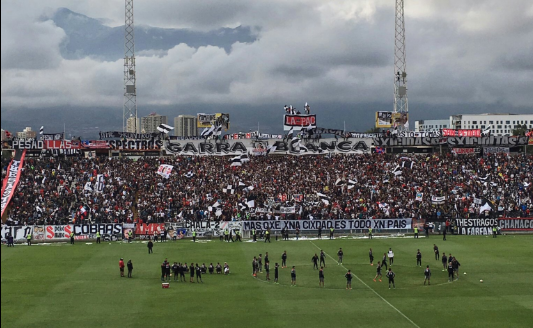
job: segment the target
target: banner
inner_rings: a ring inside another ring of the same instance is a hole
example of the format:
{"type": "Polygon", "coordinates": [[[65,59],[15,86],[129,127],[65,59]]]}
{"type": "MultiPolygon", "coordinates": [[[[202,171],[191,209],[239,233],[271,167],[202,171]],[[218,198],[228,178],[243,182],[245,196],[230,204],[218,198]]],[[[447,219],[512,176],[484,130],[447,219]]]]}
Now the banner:
{"type": "Polygon", "coordinates": [[[42,140],[30,139],[14,139],[12,140],[11,141],[11,147],[16,150],[21,149],[43,149],[43,142],[42,140]]]}
{"type": "Polygon", "coordinates": [[[443,204],[445,203],[446,197],[444,196],[432,196],[432,199],[431,197],[432,204],[443,204]]]}
{"type": "Polygon", "coordinates": [[[123,230],[123,224],[111,223],[106,224],[76,224],[72,225],[72,230],[74,233],[76,239],[96,239],[96,234],[98,231],[102,235],[120,235],[122,238],[123,230]]]}
{"type": "Polygon", "coordinates": [[[119,150],[158,150],[161,148],[162,142],[160,139],[155,139],[153,138],[149,140],[125,140],[127,141],[119,140],[109,140],[108,142],[110,149],[119,150]]]}
{"type": "Polygon", "coordinates": [[[499,218],[498,220],[498,224],[501,230],[504,231],[533,231],[533,218],[499,218]]]}
{"type": "Polygon", "coordinates": [[[408,113],[404,113],[392,113],[392,126],[394,127],[405,126],[408,121],[408,113]]]}
{"type": "Polygon", "coordinates": [[[173,229],[185,229],[188,236],[191,236],[193,230],[198,234],[196,235],[200,237],[207,236],[220,236],[224,235],[224,231],[227,229],[231,231],[233,236],[235,236],[237,231],[242,232],[242,222],[232,221],[202,221],[198,222],[188,221],[178,223],[171,223],[173,229]]]}
{"type": "Polygon", "coordinates": [[[498,224],[498,219],[456,219],[456,223],[458,230],[459,235],[491,235],[493,227],[498,224]]]}
{"type": "Polygon", "coordinates": [[[509,147],[484,147],[483,149],[483,153],[485,154],[500,153],[509,153],[510,151],[509,147]]]}
{"type": "Polygon", "coordinates": [[[112,131],[108,132],[99,132],[99,138],[102,139],[150,139],[155,138],[161,134],[157,133],[137,133],[125,132],[112,131]]]}
{"type": "Polygon", "coordinates": [[[373,141],[375,146],[383,146],[387,147],[396,146],[437,146],[441,144],[449,145],[449,147],[464,146],[516,146],[527,145],[528,141],[528,137],[502,136],[491,136],[489,137],[455,137],[439,138],[425,137],[421,138],[407,137],[400,137],[396,138],[382,137],[374,138],[373,141]]]}
{"type": "Polygon", "coordinates": [[[94,187],[94,191],[98,193],[102,193],[104,190],[105,186],[105,182],[104,175],[102,174],[98,174],[96,180],[95,186],[94,187]]]}
{"type": "Polygon", "coordinates": [[[477,129],[458,129],[460,130],[450,129],[445,128],[443,129],[442,130],[442,136],[446,136],[455,137],[459,136],[464,137],[481,137],[481,130],[477,129]]]}
{"type": "Polygon", "coordinates": [[[161,164],[158,169],[157,172],[157,174],[167,179],[169,178],[172,171],[173,167],[172,165],[165,164],[161,164]]]}
{"type": "Polygon", "coordinates": [[[107,141],[103,140],[86,140],[82,141],[82,147],[88,149],[109,149],[109,145],[107,141]]]}
{"type": "Polygon", "coordinates": [[[4,212],[8,205],[15,191],[21,175],[26,150],[16,150],[15,155],[8,167],[6,175],[4,179],[2,187],[1,210],[1,216],[4,217],[4,212]]]}
{"type": "Polygon", "coordinates": [[[45,226],[43,225],[34,225],[33,228],[32,239],[38,241],[46,240],[45,239],[45,226]]]}
{"type": "Polygon", "coordinates": [[[49,225],[45,226],[45,228],[46,232],[45,233],[45,239],[48,240],[63,240],[68,239],[70,238],[70,234],[72,231],[72,226],[70,225],[49,225]]]}
{"type": "Polygon", "coordinates": [[[262,140],[252,140],[240,141],[226,140],[214,142],[207,142],[203,140],[195,140],[184,142],[165,140],[163,147],[167,155],[186,156],[197,155],[204,156],[208,155],[225,156],[234,156],[244,154],[259,155],[264,154],[275,155],[273,154],[296,155],[311,155],[333,153],[355,154],[370,153],[371,139],[367,138],[363,138],[349,139],[345,141],[339,141],[332,138],[327,139],[322,139],[318,142],[297,139],[289,141],[276,139],[262,140]]]}
{"type": "Polygon", "coordinates": [[[230,118],[229,114],[225,113],[216,113],[212,114],[198,113],[197,116],[197,128],[209,128],[213,125],[215,124],[222,125],[225,129],[225,130],[229,129],[230,120],[228,119],[230,118]]]}
{"type": "Polygon", "coordinates": [[[412,219],[408,218],[406,219],[384,219],[346,220],[288,220],[276,221],[272,220],[264,221],[246,221],[242,222],[243,226],[243,230],[248,231],[253,229],[260,230],[265,230],[269,229],[273,231],[278,231],[284,229],[294,230],[298,228],[301,231],[305,231],[316,230],[320,227],[325,230],[332,228],[336,230],[345,230],[360,229],[367,230],[368,228],[393,230],[402,229],[411,229],[412,219]]]}
{"type": "Polygon", "coordinates": [[[33,236],[33,226],[12,226],[2,225],[1,230],[1,238],[2,242],[6,242],[9,235],[13,236],[14,242],[25,242],[26,240],[27,235],[31,233],[33,236]]]}
{"type": "Polygon", "coordinates": [[[140,224],[138,222],[135,227],[135,235],[144,235],[153,236],[155,231],[159,237],[161,230],[165,228],[165,224],[163,223],[152,223],[148,224],[144,223],[140,224]]]}
{"type": "Polygon", "coordinates": [[[46,149],[80,149],[81,147],[81,142],[77,140],[44,140],[43,143],[43,148],[46,149]]]}
{"type": "Polygon", "coordinates": [[[533,145],[533,136],[531,136],[530,138],[529,136],[528,145],[533,145]]]}
{"type": "Polygon", "coordinates": [[[42,134],[40,139],[45,141],[48,140],[63,140],[64,138],[64,134],[62,133],[54,133],[52,134],[42,134]]]}
{"type": "Polygon", "coordinates": [[[451,152],[455,154],[473,154],[478,153],[480,152],[480,148],[452,148],[451,152]]]}
{"type": "Polygon", "coordinates": [[[284,115],[284,131],[288,131],[292,128],[294,128],[294,131],[299,131],[299,130],[309,126],[310,125],[314,127],[316,127],[316,114],[302,115],[304,114],[297,115],[293,115],[288,114],[284,115]]]}
{"type": "Polygon", "coordinates": [[[123,234],[122,238],[124,239],[128,239],[129,234],[130,230],[134,235],[135,233],[135,224],[133,223],[124,223],[123,226],[123,234]]]}
{"type": "Polygon", "coordinates": [[[423,194],[425,193],[418,192],[417,191],[415,200],[418,201],[423,201],[423,194]]]}
{"type": "Polygon", "coordinates": [[[392,125],[392,112],[384,111],[379,111],[377,112],[376,113],[376,120],[375,127],[378,128],[390,128],[392,125]]]}

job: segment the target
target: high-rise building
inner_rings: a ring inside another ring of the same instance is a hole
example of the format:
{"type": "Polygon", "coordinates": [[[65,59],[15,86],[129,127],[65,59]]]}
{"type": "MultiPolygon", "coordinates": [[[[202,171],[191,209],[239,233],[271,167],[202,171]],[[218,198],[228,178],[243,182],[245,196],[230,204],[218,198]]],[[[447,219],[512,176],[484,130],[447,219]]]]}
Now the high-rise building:
{"type": "Polygon", "coordinates": [[[141,131],[141,126],[140,122],[141,120],[132,116],[133,117],[128,118],[127,121],[126,132],[136,133],[140,133],[141,131]]]}
{"type": "Polygon", "coordinates": [[[17,137],[23,139],[29,139],[36,138],[37,133],[35,132],[37,131],[32,131],[32,129],[31,127],[27,127],[21,132],[17,132],[17,137]]]}
{"type": "Polygon", "coordinates": [[[157,129],[157,127],[161,124],[167,124],[167,116],[163,116],[155,113],[152,113],[149,115],[141,118],[141,133],[160,133],[157,129]]]}
{"type": "Polygon", "coordinates": [[[197,121],[197,117],[190,115],[180,115],[174,119],[175,136],[185,137],[189,137],[198,136],[197,121]]]}

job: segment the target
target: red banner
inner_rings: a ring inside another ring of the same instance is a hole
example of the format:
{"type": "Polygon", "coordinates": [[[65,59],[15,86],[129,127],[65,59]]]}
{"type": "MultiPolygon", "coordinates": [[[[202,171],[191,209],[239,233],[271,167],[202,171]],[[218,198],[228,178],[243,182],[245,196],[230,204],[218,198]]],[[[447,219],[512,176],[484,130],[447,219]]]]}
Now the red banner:
{"type": "Polygon", "coordinates": [[[289,131],[290,127],[307,127],[310,125],[314,127],[316,127],[316,115],[284,115],[284,129],[289,131]]]}
{"type": "Polygon", "coordinates": [[[459,137],[457,136],[463,137],[461,136],[468,137],[481,137],[481,130],[477,129],[472,129],[468,130],[464,129],[462,130],[446,129],[442,129],[442,136],[447,137],[459,137]]]}
{"type": "Polygon", "coordinates": [[[452,153],[459,154],[472,154],[476,153],[476,148],[452,148],[452,153]]]}
{"type": "Polygon", "coordinates": [[[16,189],[22,171],[24,158],[27,150],[16,150],[15,155],[8,167],[6,176],[5,176],[2,187],[1,210],[1,216],[3,217],[5,209],[6,209],[16,189]]]}
{"type": "Polygon", "coordinates": [[[64,140],[44,140],[44,143],[43,148],[46,149],[80,149],[81,147],[80,142],[78,141],[64,140]]]}
{"type": "Polygon", "coordinates": [[[142,224],[136,224],[135,230],[135,234],[138,235],[153,235],[155,231],[159,237],[159,235],[160,231],[164,229],[166,224],[162,223],[152,223],[148,224],[144,223],[142,224]]]}
{"type": "Polygon", "coordinates": [[[533,145],[533,137],[529,137],[528,144],[529,145],[533,145]]]}
{"type": "Polygon", "coordinates": [[[108,149],[110,148],[108,142],[104,140],[93,140],[89,141],[83,141],[82,145],[83,145],[84,148],[93,149],[108,149]]]}

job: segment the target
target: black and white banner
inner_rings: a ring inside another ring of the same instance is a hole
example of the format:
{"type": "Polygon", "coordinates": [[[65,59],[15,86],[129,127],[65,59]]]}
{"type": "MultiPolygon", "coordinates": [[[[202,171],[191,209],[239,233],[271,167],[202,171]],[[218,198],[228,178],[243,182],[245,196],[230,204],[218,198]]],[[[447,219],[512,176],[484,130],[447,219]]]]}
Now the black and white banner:
{"type": "Polygon", "coordinates": [[[197,234],[197,236],[201,237],[207,234],[211,234],[213,236],[219,236],[223,235],[225,230],[227,229],[231,231],[233,236],[235,236],[237,231],[242,232],[242,222],[226,221],[221,221],[217,222],[213,221],[202,221],[198,222],[186,221],[187,222],[173,224],[173,227],[178,228],[185,228],[187,231],[187,235],[191,237],[193,229],[197,234]]]}
{"type": "Polygon", "coordinates": [[[502,231],[533,231],[533,218],[500,218],[498,221],[499,227],[500,227],[502,231]]]}
{"type": "Polygon", "coordinates": [[[1,239],[4,243],[6,241],[9,235],[13,236],[14,241],[17,242],[26,241],[27,236],[28,234],[32,234],[33,236],[33,226],[12,226],[2,225],[1,232],[1,239]]]}
{"type": "Polygon", "coordinates": [[[395,146],[437,146],[441,144],[446,144],[450,147],[465,146],[519,146],[528,144],[528,137],[508,136],[492,136],[488,137],[455,137],[437,138],[425,137],[421,138],[409,137],[400,137],[394,138],[382,137],[374,138],[373,141],[375,146],[382,146],[386,147],[395,146]]]}
{"type": "Polygon", "coordinates": [[[265,230],[269,229],[273,231],[278,231],[284,229],[306,231],[316,230],[320,227],[325,230],[332,228],[336,230],[351,230],[360,229],[367,230],[368,228],[390,230],[411,229],[412,221],[411,217],[406,219],[384,219],[346,220],[285,220],[279,221],[275,220],[261,221],[243,221],[243,230],[248,231],[253,229],[260,230],[265,230]]]}
{"type": "Polygon", "coordinates": [[[125,132],[112,131],[108,132],[99,132],[99,135],[100,139],[150,139],[154,138],[158,136],[158,133],[137,133],[125,132]]]}
{"type": "Polygon", "coordinates": [[[457,228],[460,235],[491,235],[493,227],[498,224],[498,219],[456,219],[457,228]]]}
{"type": "Polygon", "coordinates": [[[94,187],[94,191],[98,193],[102,193],[104,191],[105,185],[105,179],[103,174],[98,174],[97,177],[96,182],[94,187]]]}
{"type": "Polygon", "coordinates": [[[1,193],[1,214],[3,218],[4,214],[11,199],[14,194],[21,175],[25,156],[26,150],[16,150],[15,155],[8,167],[6,175],[3,181],[1,193]]]}
{"type": "Polygon", "coordinates": [[[77,239],[96,239],[96,234],[98,231],[102,235],[118,235],[122,236],[123,232],[123,224],[108,223],[110,224],[76,224],[72,225],[72,229],[77,239]]]}
{"type": "Polygon", "coordinates": [[[331,138],[327,139],[323,139],[319,142],[313,142],[309,140],[302,140],[294,138],[295,140],[286,140],[272,139],[261,141],[264,147],[270,148],[270,151],[257,152],[258,141],[251,140],[247,141],[241,141],[225,140],[221,142],[208,142],[201,140],[196,140],[184,142],[166,140],[164,144],[164,149],[168,155],[184,155],[188,156],[193,155],[214,155],[219,156],[247,154],[267,154],[271,155],[275,154],[294,155],[312,155],[334,153],[355,154],[370,153],[371,138],[361,138],[349,139],[345,141],[339,141],[331,138]]]}

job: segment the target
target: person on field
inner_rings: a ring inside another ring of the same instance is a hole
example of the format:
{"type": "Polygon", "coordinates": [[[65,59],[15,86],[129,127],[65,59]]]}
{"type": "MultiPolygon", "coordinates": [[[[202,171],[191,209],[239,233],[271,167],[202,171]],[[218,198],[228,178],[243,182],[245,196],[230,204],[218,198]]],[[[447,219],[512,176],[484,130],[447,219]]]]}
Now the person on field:
{"type": "Polygon", "coordinates": [[[391,286],[391,283],[393,287],[395,290],[395,284],[394,277],[395,279],[395,274],[392,270],[392,268],[389,268],[387,273],[387,277],[389,281],[389,290],[391,286]]]}
{"type": "Polygon", "coordinates": [[[342,248],[339,248],[339,250],[337,254],[338,256],[338,265],[341,265],[343,261],[343,252],[342,248]]]}
{"type": "Polygon", "coordinates": [[[194,283],[194,278],[195,270],[194,263],[191,262],[190,267],[189,265],[190,278],[190,282],[193,283],[194,283]]]}
{"type": "Polygon", "coordinates": [[[376,280],[379,276],[379,282],[382,282],[381,264],[379,260],[377,263],[376,271],[376,275],[374,279],[373,280],[375,283],[376,281],[376,280]]]}
{"type": "Polygon", "coordinates": [[[422,255],[419,249],[418,248],[416,256],[417,264],[420,268],[421,266],[421,261],[422,255]]]}
{"type": "Polygon", "coordinates": [[[132,278],[132,274],[133,266],[131,259],[127,262],[128,274],[128,278],[132,278]]]}
{"type": "Polygon", "coordinates": [[[352,289],[351,284],[353,276],[353,273],[352,275],[351,270],[347,270],[349,271],[345,274],[345,278],[347,279],[346,287],[347,291],[349,288],[350,290],[352,289]]]}
{"type": "Polygon", "coordinates": [[[443,270],[441,271],[446,271],[447,267],[447,259],[448,259],[445,252],[444,254],[443,252],[443,255],[441,259],[442,264],[443,266],[443,270]]]}
{"type": "Polygon", "coordinates": [[[187,263],[183,263],[185,264],[181,264],[180,269],[180,283],[181,281],[185,282],[186,280],[185,274],[187,271],[187,263]]]}
{"type": "Polygon", "coordinates": [[[14,239],[12,235],[10,233],[7,238],[7,246],[10,247],[14,247],[14,239]]]}
{"type": "Polygon", "coordinates": [[[152,241],[150,239],[147,244],[148,249],[148,253],[150,254],[153,253],[153,245],[154,245],[152,241]]]}
{"type": "Polygon", "coordinates": [[[334,237],[334,228],[332,227],[331,226],[330,231],[329,239],[333,239],[334,237]]]}
{"type": "Polygon", "coordinates": [[[425,286],[427,281],[428,285],[430,285],[430,281],[431,273],[429,266],[428,264],[424,272],[425,277],[424,284],[425,286]]]}
{"type": "Polygon", "coordinates": [[[202,271],[199,265],[198,264],[197,262],[195,267],[196,273],[196,282],[199,283],[197,282],[203,283],[202,276],[202,271]]]}
{"type": "Polygon", "coordinates": [[[293,266],[291,270],[291,286],[296,286],[296,273],[295,266],[293,266]]]}
{"type": "Polygon", "coordinates": [[[385,266],[385,270],[386,269],[388,268],[387,263],[387,256],[385,252],[383,255],[383,256],[381,264],[381,266],[385,266]]]}
{"type": "Polygon", "coordinates": [[[439,260],[440,259],[440,255],[439,250],[436,244],[434,244],[434,248],[435,260],[439,260]]]}
{"type": "Polygon", "coordinates": [[[324,271],[322,266],[319,271],[319,287],[324,287],[324,271]]]}
{"type": "Polygon", "coordinates": [[[31,233],[28,233],[26,239],[27,237],[27,245],[30,246],[31,246],[31,240],[32,236],[31,233]]]}
{"type": "Polygon", "coordinates": [[[279,267],[278,263],[275,263],[275,276],[274,283],[276,284],[280,284],[278,283],[279,273],[279,267]]]}
{"type": "Polygon", "coordinates": [[[373,260],[374,260],[372,248],[370,248],[369,253],[370,265],[373,266],[373,260]]]}
{"type": "Polygon", "coordinates": [[[389,248],[388,255],[389,262],[389,266],[393,266],[392,265],[394,261],[394,254],[391,248],[389,248]]]}
{"type": "Polygon", "coordinates": [[[418,228],[416,225],[414,228],[414,238],[418,238],[419,236],[418,228]]]}
{"type": "Polygon", "coordinates": [[[99,244],[101,243],[101,235],[99,231],[97,231],[96,236],[96,243],[99,244]]]}
{"type": "Polygon", "coordinates": [[[313,269],[318,269],[318,262],[319,258],[317,254],[315,252],[315,254],[312,258],[313,265],[313,269]]]}
{"type": "Polygon", "coordinates": [[[74,234],[72,231],[70,234],[70,244],[74,244],[74,234]]]}
{"type": "Polygon", "coordinates": [[[282,262],[281,266],[282,268],[286,268],[287,267],[286,263],[287,257],[287,253],[285,250],[284,253],[283,252],[281,259],[282,257],[282,262]]]}
{"type": "Polygon", "coordinates": [[[270,271],[269,262],[265,262],[265,266],[266,278],[267,281],[270,281],[270,271]]]}
{"type": "Polygon", "coordinates": [[[325,261],[326,255],[323,250],[321,250],[320,255],[320,265],[324,267],[326,267],[326,265],[325,261]]]}
{"type": "Polygon", "coordinates": [[[123,258],[120,258],[119,263],[120,277],[124,277],[124,267],[125,267],[124,263],[123,258]]]}

